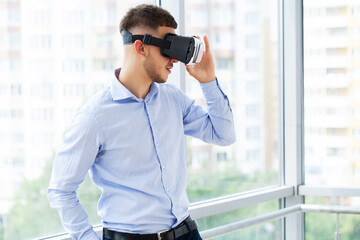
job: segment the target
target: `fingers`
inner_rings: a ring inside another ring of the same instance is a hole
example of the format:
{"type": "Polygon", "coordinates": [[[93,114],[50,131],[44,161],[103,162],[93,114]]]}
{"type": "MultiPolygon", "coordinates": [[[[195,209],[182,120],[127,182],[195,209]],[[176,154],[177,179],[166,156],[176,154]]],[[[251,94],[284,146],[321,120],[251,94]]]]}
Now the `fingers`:
{"type": "Polygon", "coordinates": [[[193,70],[193,66],[187,65],[185,65],[187,71],[191,74],[192,74],[193,70]]]}
{"type": "Polygon", "coordinates": [[[207,35],[205,35],[204,38],[205,48],[205,52],[209,52],[208,51],[210,48],[209,41],[207,35]]]}

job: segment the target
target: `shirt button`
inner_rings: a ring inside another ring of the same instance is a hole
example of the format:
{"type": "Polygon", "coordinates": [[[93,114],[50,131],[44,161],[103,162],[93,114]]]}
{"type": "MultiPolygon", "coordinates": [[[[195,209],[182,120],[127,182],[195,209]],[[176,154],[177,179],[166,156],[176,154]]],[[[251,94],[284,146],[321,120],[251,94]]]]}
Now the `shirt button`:
{"type": "Polygon", "coordinates": [[[166,166],[163,166],[163,170],[167,169],[166,168],[166,166]]]}
{"type": "Polygon", "coordinates": [[[170,189],[168,188],[166,190],[168,193],[170,189]]]}
{"type": "Polygon", "coordinates": [[[156,147],[159,147],[159,144],[156,144],[156,147]]]}

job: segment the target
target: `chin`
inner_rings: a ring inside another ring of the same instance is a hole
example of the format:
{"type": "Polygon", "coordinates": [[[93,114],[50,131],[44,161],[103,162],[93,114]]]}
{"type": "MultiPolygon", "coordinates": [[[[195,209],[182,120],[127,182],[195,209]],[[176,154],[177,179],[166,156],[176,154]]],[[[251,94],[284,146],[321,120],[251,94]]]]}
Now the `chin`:
{"type": "Polygon", "coordinates": [[[167,79],[158,79],[153,82],[160,83],[161,84],[162,83],[166,83],[167,81],[167,79]]]}

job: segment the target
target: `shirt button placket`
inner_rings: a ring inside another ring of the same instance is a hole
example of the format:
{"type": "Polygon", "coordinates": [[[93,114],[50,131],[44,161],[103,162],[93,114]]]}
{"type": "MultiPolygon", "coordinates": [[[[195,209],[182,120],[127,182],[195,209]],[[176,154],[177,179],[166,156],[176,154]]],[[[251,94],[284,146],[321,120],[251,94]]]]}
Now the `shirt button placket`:
{"type": "MultiPolygon", "coordinates": [[[[165,182],[165,175],[164,175],[166,167],[163,164],[160,159],[159,152],[159,148],[160,144],[158,142],[157,144],[155,140],[155,136],[154,129],[153,130],[152,125],[150,116],[147,105],[144,101],[144,103],[147,111],[148,119],[149,117],[149,122],[151,126],[156,148],[156,152],[158,156],[159,160],[159,162],[163,171],[162,175],[164,186],[165,184],[164,188],[167,184],[165,182]]],[[[165,189],[167,193],[168,195],[170,191],[170,190],[169,186],[168,188],[167,186],[165,189]]]]}

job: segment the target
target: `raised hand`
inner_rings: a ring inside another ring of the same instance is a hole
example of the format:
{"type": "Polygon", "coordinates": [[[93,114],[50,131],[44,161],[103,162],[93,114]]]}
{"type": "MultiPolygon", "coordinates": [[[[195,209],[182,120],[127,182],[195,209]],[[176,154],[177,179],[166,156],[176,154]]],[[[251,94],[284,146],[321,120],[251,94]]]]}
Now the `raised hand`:
{"type": "MultiPolygon", "coordinates": [[[[204,36],[205,50],[204,54],[203,54],[201,62],[195,65],[186,65],[186,69],[189,73],[190,75],[196,79],[201,83],[204,83],[209,82],[215,80],[215,66],[210,49],[209,41],[207,36],[204,36]]],[[[200,39],[200,36],[196,38],[200,39]]]]}

